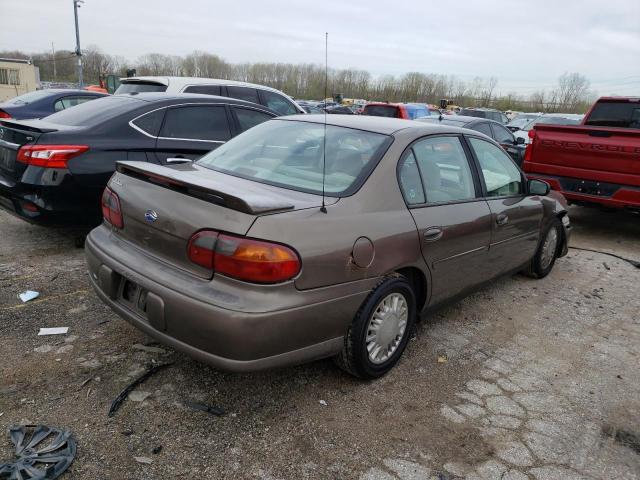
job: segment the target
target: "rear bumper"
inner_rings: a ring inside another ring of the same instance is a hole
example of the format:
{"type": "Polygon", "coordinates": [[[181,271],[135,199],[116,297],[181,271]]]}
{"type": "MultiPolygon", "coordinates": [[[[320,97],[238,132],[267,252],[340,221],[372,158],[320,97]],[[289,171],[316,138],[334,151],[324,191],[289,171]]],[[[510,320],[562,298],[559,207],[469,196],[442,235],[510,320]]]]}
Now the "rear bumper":
{"type": "Polygon", "coordinates": [[[0,209],[31,223],[47,226],[95,226],[101,219],[99,205],[100,189],[86,189],[76,184],[64,170],[40,169],[41,173],[36,183],[12,182],[4,179],[0,173],[0,209]]]}
{"type": "Polygon", "coordinates": [[[527,172],[527,178],[534,179],[539,179],[545,181],[550,185],[552,189],[561,192],[571,203],[588,204],[596,204],[614,208],[621,208],[640,209],[640,187],[616,184],[566,177],[540,174],[527,172]],[[569,184],[573,189],[568,188],[569,184]]]}
{"type": "Polygon", "coordinates": [[[375,284],[377,278],[347,284],[304,291],[296,290],[293,282],[275,286],[256,286],[217,275],[213,280],[204,280],[178,270],[146,255],[134,246],[115,236],[104,225],[93,230],[87,238],[85,246],[91,282],[99,297],[130,324],[161,342],[217,368],[230,371],[245,372],[298,364],[335,355],[341,350],[345,333],[359,307],[375,284]],[[146,296],[146,310],[140,309],[138,301],[128,302],[123,298],[123,289],[126,281],[135,283],[146,296]]]}

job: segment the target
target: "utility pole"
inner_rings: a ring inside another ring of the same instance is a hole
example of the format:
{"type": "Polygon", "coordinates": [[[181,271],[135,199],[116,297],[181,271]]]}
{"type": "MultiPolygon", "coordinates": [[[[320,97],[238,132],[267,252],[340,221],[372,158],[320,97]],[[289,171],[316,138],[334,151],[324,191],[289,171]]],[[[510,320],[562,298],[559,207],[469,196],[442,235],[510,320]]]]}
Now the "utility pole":
{"type": "Polygon", "coordinates": [[[57,81],[56,63],[55,50],[54,43],[52,41],[52,53],[53,73],[53,77],[54,81],[57,81]]]}
{"type": "Polygon", "coordinates": [[[79,27],[78,18],[78,8],[85,2],[82,0],[73,0],[75,21],[76,45],[76,50],[78,74],[78,78],[79,88],[83,88],[84,85],[83,80],[83,74],[82,55],[80,43],[79,27]]]}

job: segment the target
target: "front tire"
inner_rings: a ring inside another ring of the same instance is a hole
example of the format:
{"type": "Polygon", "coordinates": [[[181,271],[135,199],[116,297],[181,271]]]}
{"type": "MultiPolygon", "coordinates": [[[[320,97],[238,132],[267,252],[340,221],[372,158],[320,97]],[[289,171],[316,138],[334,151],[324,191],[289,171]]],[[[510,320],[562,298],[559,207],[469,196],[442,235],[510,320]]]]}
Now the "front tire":
{"type": "Polygon", "coordinates": [[[345,337],[343,350],[335,359],[340,368],[359,378],[370,379],[381,377],[393,368],[403,353],[415,324],[416,312],[416,300],[412,287],[406,278],[398,274],[394,274],[383,279],[369,295],[358,311],[345,337]]]}
{"type": "Polygon", "coordinates": [[[555,217],[543,232],[542,239],[535,254],[530,263],[523,273],[528,276],[534,278],[543,278],[549,274],[553,267],[561,249],[563,238],[563,228],[560,221],[555,217]]]}

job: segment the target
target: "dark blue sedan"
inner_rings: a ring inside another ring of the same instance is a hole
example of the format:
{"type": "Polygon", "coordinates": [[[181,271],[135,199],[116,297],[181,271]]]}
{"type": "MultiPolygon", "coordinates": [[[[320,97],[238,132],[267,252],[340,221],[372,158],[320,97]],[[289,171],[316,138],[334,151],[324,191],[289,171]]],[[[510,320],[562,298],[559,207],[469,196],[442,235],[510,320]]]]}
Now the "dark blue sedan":
{"type": "Polygon", "coordinates": [[[102,97],[107,96],[107,94],[85,90],[63,89],[47,89],[30,92],[16,97],[0,104],[0,119],[27,119],[42,118],[54,113],[79,104],[102,97]]]}

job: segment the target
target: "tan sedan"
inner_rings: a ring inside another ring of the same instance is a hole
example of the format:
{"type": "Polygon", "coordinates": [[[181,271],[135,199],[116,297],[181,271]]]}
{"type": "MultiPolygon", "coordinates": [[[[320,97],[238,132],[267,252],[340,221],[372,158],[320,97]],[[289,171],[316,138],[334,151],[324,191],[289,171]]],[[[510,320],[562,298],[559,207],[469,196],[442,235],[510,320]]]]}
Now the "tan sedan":
{"type": "Polygon", "coordinates": [[[544,277],[567,250],[570,228],[564,199],[549,193],[548,184],[527,179],[499,145],[479,132],[410,121],[365,116],[307,115],[278,118],[252,128],[193,163],[161,165],[142,162],[121,162],[103,195],[104,223],[90,233],[85,246],[91,278],[98,295],[127,321],[160,341],[219,368],[236,371],[258,370],[334,356],[342,368],[361,378],[379,377],[391,369],[401,357],[417,319],[446,301],[497,277],[521,270],[535,277],[544,277]]]}

